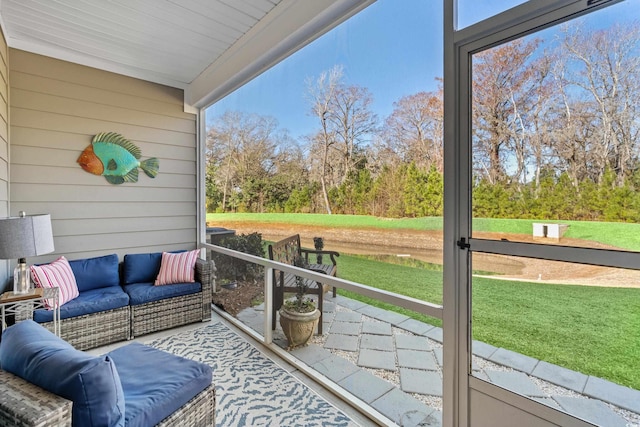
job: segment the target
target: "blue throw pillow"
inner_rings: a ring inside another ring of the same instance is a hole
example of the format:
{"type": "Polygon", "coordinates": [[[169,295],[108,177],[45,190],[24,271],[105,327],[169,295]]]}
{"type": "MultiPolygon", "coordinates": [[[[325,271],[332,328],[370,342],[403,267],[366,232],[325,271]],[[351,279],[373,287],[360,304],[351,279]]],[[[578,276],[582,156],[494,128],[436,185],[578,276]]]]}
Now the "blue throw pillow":
{"type": "Polygon", "coordinates": [[[125,408],[124,395],[116,367],[112,360],[106,356],[95,357],[75,349],[69,344],[31,320],[25,320],[5,329],[0,342],[0,367],[46,390],[72,401],[72,425],[78,427],[124,426],[125,416],[125,408]]]}
{"type": "Polygon", "coordinates": [[[119,262],[117,254],[113,254],[105,256],[75,260],[70,260],[69,263],[74,274],[79,292],[87,290],[120,285],[119,270],[119,262]]]}
{"type": "Polygon", "coordinates": [[[162,254],[160,251],[155,253],[131,254],[125,254],[123,262],[123,284],[144,283],[153,282],[156,278],[160,269],[162,254]]]}

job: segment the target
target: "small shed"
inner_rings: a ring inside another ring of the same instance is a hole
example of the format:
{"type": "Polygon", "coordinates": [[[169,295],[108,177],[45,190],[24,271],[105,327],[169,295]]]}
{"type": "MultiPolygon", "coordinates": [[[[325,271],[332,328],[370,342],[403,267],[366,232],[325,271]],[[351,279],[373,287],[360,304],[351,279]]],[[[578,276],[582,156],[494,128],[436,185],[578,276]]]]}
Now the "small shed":
{"type": "Polygon", "coordinates": [[[550,223],[533,223],[533,238],[542,238],[558,240],[564,235],[569,226],[568,224],[550,223]]]}

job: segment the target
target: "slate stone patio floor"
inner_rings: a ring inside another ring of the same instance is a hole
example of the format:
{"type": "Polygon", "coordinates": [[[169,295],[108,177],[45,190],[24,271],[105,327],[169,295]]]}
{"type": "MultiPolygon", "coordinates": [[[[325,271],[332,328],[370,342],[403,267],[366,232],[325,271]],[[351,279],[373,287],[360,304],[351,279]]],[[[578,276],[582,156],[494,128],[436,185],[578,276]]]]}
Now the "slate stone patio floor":
{"type": "MultiPolygon", "coordinates": [[[[333,298],[326,295],[323,313],[323,336],[315,337],[308,347],[293,350],[292,354],[400,425],[440,426],[442,422],[442,329],[407,317],[340,296],[333,298]]],[[[473,375],[598,425],[615,426],[640,425],[640,392],[608,381],[579,373],[505,349],[473,341],[473,375]]],[[[238,319],[258,332],[263,331],[263,308],[258,306],[239,312],[238,319]]],[[[274,342],[286,349],[286,340],[279,328],[274,332],[274,342]]]]}

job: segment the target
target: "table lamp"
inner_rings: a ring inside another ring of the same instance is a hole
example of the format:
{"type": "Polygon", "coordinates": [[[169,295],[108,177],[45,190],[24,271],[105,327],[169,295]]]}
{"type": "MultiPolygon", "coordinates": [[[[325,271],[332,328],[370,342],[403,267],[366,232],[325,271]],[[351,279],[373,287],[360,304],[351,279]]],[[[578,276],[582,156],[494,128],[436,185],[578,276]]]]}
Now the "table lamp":
{"type": "Polygon", "coordinates": [[[43,255],[54,251],[54,245],[50,214],[34,215],[27,216],[22,210],[19,217],[0,218],[0,259],[18,259],[18,263],[14,271],[14,294],[27,294],[30,290],[30,276],[26,261],[26,257],[43,255]]]}

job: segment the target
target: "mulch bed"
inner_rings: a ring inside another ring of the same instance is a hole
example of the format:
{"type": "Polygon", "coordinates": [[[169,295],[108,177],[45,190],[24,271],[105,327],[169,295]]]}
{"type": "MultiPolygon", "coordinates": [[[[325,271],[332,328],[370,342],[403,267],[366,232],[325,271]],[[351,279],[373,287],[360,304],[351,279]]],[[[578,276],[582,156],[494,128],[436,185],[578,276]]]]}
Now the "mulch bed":
{"type": "Polygon", "coordinates": [[[225,289],[218,282],[217,287],[218,291],[213,294],[212,301],[216,306],[235,317],[240,311],[253,305],[256,305],[263,301],[264,288],[262,283],[248,282],[239,281],[236,289],[225,289]]]}

